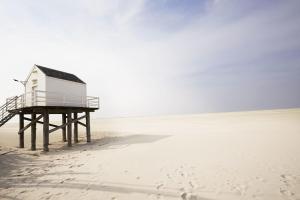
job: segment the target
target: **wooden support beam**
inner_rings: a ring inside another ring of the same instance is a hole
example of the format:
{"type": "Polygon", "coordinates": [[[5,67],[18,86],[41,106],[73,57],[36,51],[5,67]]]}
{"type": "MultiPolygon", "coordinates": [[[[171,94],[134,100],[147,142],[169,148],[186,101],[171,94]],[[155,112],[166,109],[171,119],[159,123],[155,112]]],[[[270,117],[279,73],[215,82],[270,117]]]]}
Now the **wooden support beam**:
{"type": "Polygon", "coordinates": [[[78,119],[78,115],[75,111],[74,116],[74,143],[78,143],[78,122],[77,117],[78,119]]]}
{"type": "Polygon", "coordinates": [[[45,152],[48,152],[49,150],[48,146],[49,144],[49,114],[47,110],[46,110],[44,114],[43,115],[44,122],[43,125],[43,148],[45,152]]]}
{"type": "Polygon", "coordinates": [[[99,109],[98,108],[94,108],[78,107],[74,107],[56,106],[32,106],[28,107],[24,107],[15,109],[11,109],[10,112],[14,112],[26,114],[31,114],[33,113],[40,114],[44,113],[44,110],[47,109],[49,114],[61,114],[66,113],[67,115],[68,111],[67,110],[74,113],[75,112],[79,113],[90,112],[94,112],[99,109]]]}
{"type": "Polygon", "coordinates": [[[67,121],[64,125],[63,123],[62,125],[57,127],[50,130],[49,133],[51,133],[59,129],[66,127],[70,124],[75,123],[73,122],[78,121],[86,117],[85,115],[81,117],[80,117],[75,120],[73,119],[72,121],[72,118],[70,123],[68,122],[67,121]]]}
{"type": "Polygon", "coordinates": [[[20,148],[24,148],[24,114],[19,114],[19,133],[18,131],[19,137],[19,146],[20,148]]]}
{"type": "MultiPolygon", "coordinates": [[[[43,117],[43,115],[41,115],[38,117],[34,120],[33,120],[23,128],[19,130],[18,134],[19,133],[20,135],[23,131],[23,134],[25,130],[29,128],[32,124],[37,122],[37,121],[43,117]]],[[[24,117],[22,117],[23,121],[23,127],[24,125],[24,117]]],[[[21,113],[20,116],[22,115],[21,113]]]]}
{"type": "MultiPolygon", "coordinates": [[[[28,121],[32,121],[32,119],[25,117],[24,116],[24,120],[28,121]]],[[[56,127],[58,127],[58,125],[53,124],[49,123],[49,126],[56,127]]],[[[36,123],[40,124],[44,124],[43,123],[42,121],[36,121],[36,123]]]]}
{"type": "Polygon", "coordinates": [[[86,112],[86,130],[87,142],[91,142],[91,138],[90,127],[90,113],[88,112],[86,112]]]}
{"type": "MultiPolygon", "coordinates": [[[[36,150],[36,123],[33,123],[31,126],[31,150],[34,150],[32,151],[36,150]]],[[[32,114],[31,117],[32,115],[32,121],[35,121],[36,117],[36,114],[32,114]]]]}
{"type": "Polygon", "coordinates": [[[71,147],[72,145],[72,122],[71,113],[70,111],[67,115],[67,136],[68,146],[71,147]]]}
{"type": "MultiPolygon", "coordinates": [[[[66,126],[62,127],[62,136],[63,142],[66,142],[67,141],[66,136],[66,126]]],[[[62,125],[66,124],[66,114],[62,114],[62,125]]]]}
{"type": "Polygon", "coordinates": [[[24,134],[27,129],[31,128],[31,149],[36,151],[37,124],[43,124],[43,147],[44,151],[49,151],[48,147],[49,145],[49,134],[57,130],[62,129],[63,140],[68,142],[68,146],[72,146],[72,134],[73,122],[74,124],[74,143],[78,143],[78,136],[79,132],[78,127],[80,125],[86,128],[86,132],[87,142],[91,142],[91,135],[90,114],[99,108],[74,107],[56,106],[32,106],[30,107],[26,107],[16,108],[8,111],[11,113],[19,115],[19,131],[18,129],[19,137],[19,144],[20,148],[24,148],[24,134]],[[58,124],[59,125],[51,124],[50,121],[50,114],[59,114],[62,118],[62,125],[58,124]],[[81,112],[85,116],[78,117],[81,112]],[[31,115],[31,117],[25,117],[26,114],[31,115]],[[72,113],[74,113],[74,117],[72,120],[72,113]],[[25,120],[29,121],[25,125],[25,120]],[[85,118],[85,121],[81,120],[85,118]]]}
{"type": "Polygon", "coordinates": [[[86,124],[83,123],[79,121],[77,123],[85,127],[86,127],[86,124]]]}

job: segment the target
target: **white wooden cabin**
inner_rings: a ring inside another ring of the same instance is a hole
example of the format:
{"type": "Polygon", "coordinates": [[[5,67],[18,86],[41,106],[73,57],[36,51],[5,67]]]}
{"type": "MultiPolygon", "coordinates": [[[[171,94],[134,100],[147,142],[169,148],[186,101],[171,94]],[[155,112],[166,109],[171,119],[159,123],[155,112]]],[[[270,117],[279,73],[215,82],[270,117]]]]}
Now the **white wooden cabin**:
{"type": "Polygon", "coordinates": [[[25,93],[22,99],[22,107],[39,106],[55,106],[78,107],[88,107],[88,101],[87,94],[86,83],[84,82],[74,74],[64,72],[52,69],[38,65],[34,65],[31,71],[27,77],[25,81],[25,93]]]}
{"type": "Polygon", "coordinates": [[[19,115],[19,144],[20,148],[24,148],[24,131],[30,127],[31,127],[31,149],[36,151],[36,124],[38,123],[43,124],[43,145],[44,151],[49,151],[48,147],[49,143],[49,134],[57,130],[62,129],[63,133],[63,141],[68,141],[68,146],[72,146],[72,128],[74,124],[74,142],[78,143],[78,125],[83,125],[86,129],[87,142],[91,142],[90,119],[90,113],[99,109],[99,97],[87,97],[86,83],[73,74],[68,73],[52,69],[37,65],[34,65],[31,71],[25,81],[18,81],[24,84],[25,88],[25,93],[19,96],[16,96],[6,99],[6,103],[0,107],[0,127],[2,126],[16,115],[19,115]],[[62,125],[56,125],[49,123],[49,116],[52,114],[62,114],[62,125]],[[29,121],[31,122],[24,126],[24,121],[29,121]],[[78,121],[85,118],[85,123],[78,121]],[[31,118],[26,117],[23,115],[28,115],[30,114],[31,118]],[[86,113],[82,116],[77,115],[82,113],[86,113]],[[50,126],[55,127],[50,130],[50,126]],[[39,120],[43,117],[43,121],[39,120]]]}

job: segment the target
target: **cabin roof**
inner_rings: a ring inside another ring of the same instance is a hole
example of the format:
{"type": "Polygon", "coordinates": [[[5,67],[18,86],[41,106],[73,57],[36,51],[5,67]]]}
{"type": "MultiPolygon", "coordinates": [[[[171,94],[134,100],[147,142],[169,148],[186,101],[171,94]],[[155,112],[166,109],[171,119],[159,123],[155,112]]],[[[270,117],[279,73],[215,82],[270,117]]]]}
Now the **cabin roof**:
{"type": "Polygon", "coordinates": [[[60,71],[45,67],[38,65],[34,65],[38,68],[47,76],[60,79],[76,82],[85,84],[85,82],[84,82],[75,75],[73,74],[60,71]]]}

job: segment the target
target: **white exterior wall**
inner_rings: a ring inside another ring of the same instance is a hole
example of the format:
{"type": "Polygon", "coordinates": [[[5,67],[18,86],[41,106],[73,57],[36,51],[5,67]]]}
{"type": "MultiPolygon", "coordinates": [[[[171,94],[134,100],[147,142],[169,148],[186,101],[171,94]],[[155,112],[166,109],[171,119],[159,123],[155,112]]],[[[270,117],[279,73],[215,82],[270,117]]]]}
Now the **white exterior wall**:
{"type": "MultiPolygon", "coordinates": [[[[41,71],[35,66],[34,66],[32,70],[26,80],[25,91],[24,102],[26,106],[34,106],[35,100],[36,97],[35,97],[33,92],[32,91],[33,86],[36,86],[36,90],[45,91],[46,89],[46,84],[45,86],[46,81],[46,77],[44,73],[41,71]],[[34,80],[38,80],[36,82],[36,84],[34,80]],[[34,72],[35,71],[37,72],[34,72]]],[[[41,105],[45,105],[43,104],[38,104],[41,105]]]]}
{"type": "Polygon", "coordinates": [[[34,66],[26,80],[24,100],[23,99],[24,106],[67,106],[82,107],[86,107],[87,103],[86,101],[87,97],[86,84],[79,83],[51,77],[45,75],[38,67],[34,66]],[[38,92],[33,92],[33,87],[36,86],[35,89],[38,92]]]}
{"type": "Polygon", "coordinates": [[[46,92],[47,106],[67,106],[82,107],[86,107],[86,99],[87,93],[86,88],[86,84],[79,83],[71,81],[64,80],[46,76],[46,92]]]}

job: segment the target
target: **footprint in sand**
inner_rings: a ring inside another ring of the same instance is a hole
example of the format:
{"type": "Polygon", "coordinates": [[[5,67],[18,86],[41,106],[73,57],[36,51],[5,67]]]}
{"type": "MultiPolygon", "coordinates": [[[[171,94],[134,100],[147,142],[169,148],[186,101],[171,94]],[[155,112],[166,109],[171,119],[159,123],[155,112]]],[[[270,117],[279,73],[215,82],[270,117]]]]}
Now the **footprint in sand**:
{"type": "Polygon", "coordinates": [[[44,195],[48,195],[47,196],[42,199],[48,200],[51,199],[52,195],[50,195],[49,196],[50,192],[45,192],[44,195]]]}
{"type": "Polygon", "coordinates": [[[296,195],[294,193],[289,190],[281,188],[280,187],[280,191],[281,195],[285,196],[289,196],[290,197],[296,195]]]}
{"type": "Polygon", "coordinates": [[[59,192],[59,193],[54,194],[57,196],[59,196],[63,194],[64,193],[59,192]]]}
{"type": "Polygon", "coordinates": [[[181,194],[181,199],[184,200],[200,200],[203,198],[200,198],[197,194],[189,193],[184,192],[184,193],[181,194]]]}
{"type": "Polygon", "coordinates": [[[256,177],[256,181],[257,180],[261,182],[266,182],[266,180],[264,178],[260,177],[256,177]]]}
{"type": "Polygon", "coordinates": [[[164,186],[164,184],[162,183],[156,186],[157,191],[158,190],[164,186]]]}
{"type": "Polygon", "coordinates": [[[284,184],[285,182],[285,185],[289,186],[291,182],[293,182],[297,179],[291,175],[281,174],[283,175],[280,175],[281,180],[284,184]]]}
{"type": "Polygon", "coordinates": [[[49,196],[44,198],[46,200],[48,200],[52,198],[52,195],[49,196]]]}
{"type": "Polygon", "coordinates": [[[279,191],[282,196],[286,197],[290,197],[295,196],[295,193],[290,189],[295,185],[297,185],[297,177],[290,175],[286,174],[282,174],[281,176],[280,174],[280,179],[283,184],[282,188],[281,186],[279,190],[279,191]]]}
{"type": "Polygon", "coordinates": [[[197,188],[198,187],[194,181],[190,181],[188,182],[191,188],[197,188]]]}
{"type": "Polygon", "coordinates": [[[233,186],[232,189],[233,192],[238,195],[241,196],[245,195],[245,194],[247,190],[248,186],[243,184],[241,184],[239,185],[233,186]]]}
{"type": "Polygon", "coordinates": [[[69,178],[62,180],[58,183],[62,184],[67,181],[71,181],[76,179],[74,178],[69,178]]]}
{"type": "Polygon", "coordinates": [[[166,175],[168,179],[172,179],[171,175],[170,174],[166,174],[166,175]]]}

